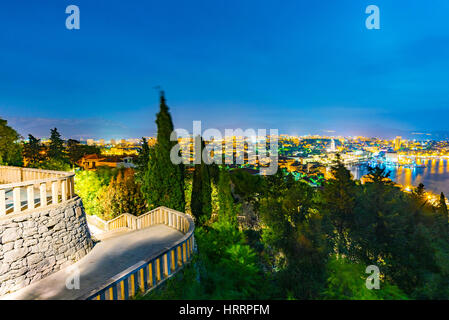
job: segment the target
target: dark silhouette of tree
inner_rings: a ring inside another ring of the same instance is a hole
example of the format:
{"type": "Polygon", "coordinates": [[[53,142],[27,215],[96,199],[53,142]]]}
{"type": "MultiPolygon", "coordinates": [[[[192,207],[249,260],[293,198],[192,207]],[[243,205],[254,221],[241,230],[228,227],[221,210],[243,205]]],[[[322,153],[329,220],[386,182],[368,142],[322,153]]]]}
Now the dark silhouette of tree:
{"type": "MultiPolygon", "coordinates": [[[[205,163],[202,159],[200,164],[195,164],[193,176],[191,199],[191,210],[193,215],[200,224],[202,224],[209,220],[212,212],[211,193],[212,193],[211,184],[211,180],[209,170],[209,165],[205,163]]],[[[200,136],[195,137],[197,143],[201,144],[201,155],[205,147],[205,143],[200,136]]]]}
{"type": "Polygon", "coordinates": [[[384,167],[381,167],[377,166],[375,167],[368,167],[368,173],[366,176],[366,180],[376,184],[381,184],[383,185],[388,184],[390,185],[395,184],[389,178],[391,173],[384,167]]]}
{"type": "Polygon", "coordinates": [[[33,135],[29,134],[28,137],[28,142],[24,144],[24,146],[23,155],[26,161],[28,167],[37,167],[42,160],[43,160],[43,156],[41,155],[42,147],[40,140],[40,139],[35,138],[33,135]]]}
{"type": "Polygon", "coordinates": [[[445,216],[448,216],[448,210],[446,202],[446,200],[445,196],[443,192],[441,192],[439,200],[438,207],[439,212],[445,216]]]}
{"type": "Polygon", "coordinates": [[[417,199],[421,200],[425,200],[425,188],[424,184],[421,183],[413,190],[413,194],[417,199]]]}
{"type": "Polygon", "coordinates": [[[51,129],[50,142],[47,154],[48,158],[55,160],[64,160],[65,156],[64,152],[65,150],[64,146],[64,142],[61,138],[61,136],[56,127],[55,129],[51,129]]]}

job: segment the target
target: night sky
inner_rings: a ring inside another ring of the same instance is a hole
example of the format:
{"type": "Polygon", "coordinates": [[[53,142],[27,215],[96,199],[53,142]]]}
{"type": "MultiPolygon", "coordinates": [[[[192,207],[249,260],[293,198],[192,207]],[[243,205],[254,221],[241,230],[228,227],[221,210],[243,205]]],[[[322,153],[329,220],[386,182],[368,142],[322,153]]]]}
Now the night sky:
{"type": "Polygon", "coordinates": [[[449,107],[449,1],[333,0],[300,1],[206,0],[123,1],[97,0],[47,1],[3,1],[0,5],[0,117],[4,118],[24,136],[31,133],[39,137],[49,136],[49,128],[56,126],[65,138],[128,138],[154,135],[156,130],[154,121],[158,106],[158,93],[154,86],[160,86],[165,90],[175,127],[192,130],[192,120],[203,120],[203,128],[275,128],[286,134],[374,135],[389,138],[414,132],[435,132],[448,129],[449,107]],[[81,13],[81,30],[67,30],[65,8],[71,4],[79,5],[81,13]],[[365,7],[374,3],[380,8],[381,30],[367,30],[365,7]]]}

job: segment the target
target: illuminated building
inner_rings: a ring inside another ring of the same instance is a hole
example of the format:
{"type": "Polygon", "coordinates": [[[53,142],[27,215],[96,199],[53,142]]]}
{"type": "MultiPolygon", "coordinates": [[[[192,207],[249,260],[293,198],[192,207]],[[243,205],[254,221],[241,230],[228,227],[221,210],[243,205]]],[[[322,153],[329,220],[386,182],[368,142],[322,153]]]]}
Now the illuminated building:
{"type": "Polygon", "coordinates": [[[394,150],[399,150],[401,147],[401,141],[402,137],[401,136],[397,136],[394,141],[394,150]]]}

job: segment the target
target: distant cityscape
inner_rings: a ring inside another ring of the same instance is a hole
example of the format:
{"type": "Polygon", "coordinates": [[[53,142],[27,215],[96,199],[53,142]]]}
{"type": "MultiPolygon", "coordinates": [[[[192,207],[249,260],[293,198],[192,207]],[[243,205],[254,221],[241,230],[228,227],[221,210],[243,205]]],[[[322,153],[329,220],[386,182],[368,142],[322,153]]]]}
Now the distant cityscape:
{"type": "MultiPolygon", "coordinates": [[[[329,168],[335,161],[338,155],[345,165],[349,167],[356,167],[379,164],[397,168],[410,169],[425,168],[424,159],[449,159],[449,141],[445,140],[441,141],[430,140],[404,139],[398,136],[393,139],[370,138],[361,136],[355,137],[329,136],[316,135],[300,136],[278,135],[278,166],[285,171],[291,173],[298,180],[303,180],[314,186],[320,186],[329,175],[329,168]]],[[[101,157],[89,155],[80,160],[80,165],[86,169],[94,169],[101,166],[108,166],[115,167],[126,162],[132,167],[132,160],[137,157],[142,146],[142,139],[100,139],[96,140],[90,139],[80,140],[81,144],[98,147],[101,152],[101,157]]],[[[240,152],[244,153],[248,151],[245,137],[232,137],[234,143],[233,156],[238,157],[240,152]]],[[[239,167],[244,168],[250,172],[256,174],[262,164],[256,159],[250,163],[245,157],[245,163],[240,165],[232,164],[227,167],[239,167]]],[[[182,150],[190,150],[190,161],[194,159],[193,137],[179,139],[182,150]]],[[[150,147],[155,145],[156,137],[144,137],[150,147]]],[[[224,140],[217,140],[213,143],[225,144],[224,140]]],[[[46,144],[47,140],[43,139],[41,143],[46,144]]]]}

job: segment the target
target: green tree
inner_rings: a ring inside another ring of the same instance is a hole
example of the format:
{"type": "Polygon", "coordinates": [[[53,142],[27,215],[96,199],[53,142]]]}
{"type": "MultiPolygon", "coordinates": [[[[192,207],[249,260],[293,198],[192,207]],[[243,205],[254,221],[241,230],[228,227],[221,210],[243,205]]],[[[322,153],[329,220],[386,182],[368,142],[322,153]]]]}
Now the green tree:
{"type": "Polygon", "coordinates": [[[262,238],[267,250],[271,256],[270,260],[273,267],[278,270],[275,275],[280,295],[286,298],[305,299],[313,299],[318,297],[325,284],[325,270],[329,251],[326,237],[325,226],[323,222],[323,217],[316,209],[313,189],[306,184],[298,181],[291,186],[285,189],[275,197],[271,196],[263,200],[261,207],[262,220],[264,224],[262,238]]]}
{"type": "Polygon", "coordinates": [[[345,167],[343,163],[338,159],[335,165],[331,167],[332,178],[326,181],[322,194],[322,206],[321,211],[328,216],[334,228],[334,232],[329,236],[334,242],[337,255],[343,254],[347,254],[350,246],[349,232],[353,224],[354,219],[355,197],[356,185],[349,170],[345,167]]]}
{"type": "Polygon", "coordinates": [[[49,158],[43,162],[36,166],[38,167],[36,168],[48,170],[63,171],[70,171],[71,167],[70,166],[66,161],[59,159],[55,159],[49,158]]]}
{"type": "Polygon", "coordinates": [[[47,154],[48,158],[56,160],[65,160],[65,153],[64,142],[61,138],[61,136],[57,129],[58,128],[55,128],[50,130],[51,133],[50,138],[50,142],[47,154]]]}
{"type": "Polygon", "coordinates": [[[72,139],[68,139],[67,142],[67,154],[70,165],[75,166],[75,165],[83,156],[91,154],[95,154],[100,155],[101,153],[100,149],[96,146],[90,146],[81,144],[79,141],[72,139]]]}
{"type": "Polygon", "coordinates": [[[106,185],[97,174],[95,171],[80,171],[76,173],[75,180],[75,191],[78,196],[82,199],[85,210],[87,214],[103,217],[102,210],[100,194],[100,190],[106,185]]]}
{"type": "Polygon", "coordinates": [[[101,200],[102,212],[105,219],[110,220],[124,213],[129,213],[138,216],[146,212],[146,205],[145,200],[141,192],[140,186],[135,179],[134,169],[128,168],[119,171],[116,177],[112,178],[107,188],[103,188],[99,196],[101,200]]]}
{"type": "Polygon", "coordinates": [[[165,288],[153,291],[144,299],[267,299],[268,284],[264,277],[256,252],[249,246],[243,233],[239,231],[237,225],[227,220],[220,220],[209,225],[196,228],[195,237],[198,248],[198,252],[191,264],[185,268],[175,277],[169,280],[165,288]]]}
{"type": "MultiPolygon", "coordinates": [[[[211,194],[212,194],[211,181],[209,170],[209,165],[203,161],[199,164],[195,164],[193,176],[191,199],[191,210],[193,215],[198,223],[201,224],[205,223],[206,221],[210,219],[212,211],[211,194]]],[[[205,147],[204,141],[199,136],[195,138],[197,143],[201,145],[201,150],[200,154],[202,154],[205,147]]]]}
{"type": "Polygon", "coordinates": [[[35,138],[33,135],[29,134],[29,138],[27,143],[24,144],[23,152],[23,156],[25,159],[27,166],[37,168],[42,160],[43,160],[43,156],[41,155],[42,147],[40,140],[40,139],[35,138]]]}
{"type": "Polygon", "coordinates": [[[223,168],[219,172],[219,176],[217,188],[218,198],[218,212],[219,218],[225,217],[231,220],[236,220],[237,210],[237,206],[234,202],[234,198],[232,194],[231,185],[231,181],[229,171],[223,168]]]}
{"type": "Polygon", "coordinates": [[[22,157],[21,155],[22,151],[22,147],[19,142],[20,136],[13,128],[7,125],[7,120],[1,119],[0,117],[0,164],[3,164],[17,166],[22,166],[22,157]]]}
{"type": "Polygon", "coordinates": [[[139,152],[138,156],[135,162],[136,164],[136,170],[137,178],[139,181],[143,181],[145,176],[145,174],[148,169],[148,165],[150,153],[150,147],[149,147],[147,139],[144,137],[142,137],[142,143],[141,141],[142,146],[139,150],[138,152],[139,152]]]}
{"type": "Polygon", "coordinates": [[[142,186],[142,190],[151,209],[160,206],[165,206],[183,212],[185,208],[184,179],[184,168],[182,164],[173,164],[170,157],[171,149],[176,146],[177,141],[171,141],[170,137],[174,129],[171,117],[163,92],[161,92],[160,101],[160,111],[157,115],[156,119],[157,129],[157,142],[155,146],[150,149],[148,168],[142,186]]]}
{"type": "Polygon", "coordinates": [[[329,261],[327,267],[327,283],[326,288],[323,294],[323,299],[342,300],[404,300],[408,298],[399,288],[384,281],[381,281],[379,289],[368,290],[366,286],[366,279],[368,275],[364,272],[366,267],[362,264],[352,263],[344,259],[337,259],[333,256],[329,261]]]}

